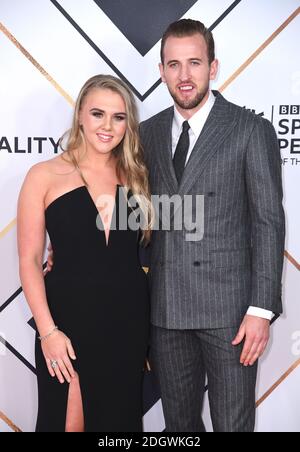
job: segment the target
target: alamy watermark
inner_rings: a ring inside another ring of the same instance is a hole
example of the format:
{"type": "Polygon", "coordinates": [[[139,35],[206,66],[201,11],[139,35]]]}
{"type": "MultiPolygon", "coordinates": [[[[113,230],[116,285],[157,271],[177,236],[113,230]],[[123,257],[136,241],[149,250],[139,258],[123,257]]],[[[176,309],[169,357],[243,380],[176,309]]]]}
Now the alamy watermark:
{"type": "Polygon", "coordinates": [[[295,356],[299,356],[300,354],[300,332],[299,330],[293,332],[291,338],[293,342],[292,346],[292,350],[291,350],[293,355],[295,356]]]}
{"type": "MultiPolygon", "coordinates": [[[[191,242],[201,241],[204,235],[204,195],[187,195],[181,196],[177,194],[171,196],[165,195],[151,195],[151,202],[154,213],[154,220],[151,229],[155,231],[185,231],[185,240],[191,242]]],[[[145,230],[148,224],[147,219],[147,212],[149,212],[149,203],[146,198],[131,196],[127,198],[122,196],[118,197],[118,205],[116,210],[115,197],[108,195],[101,195],[97,200],[96,205],[99,211],[96,221],[96,225],[99,230],[104,230],[108,228],[111,230],[125,230],[129,229],[133,231],[141,230],[145,230]],[[110,217],[111,219],[110,226],[108,223],[110,217]],[[128,206],[131,210],[128,214],[128,206]]]]}

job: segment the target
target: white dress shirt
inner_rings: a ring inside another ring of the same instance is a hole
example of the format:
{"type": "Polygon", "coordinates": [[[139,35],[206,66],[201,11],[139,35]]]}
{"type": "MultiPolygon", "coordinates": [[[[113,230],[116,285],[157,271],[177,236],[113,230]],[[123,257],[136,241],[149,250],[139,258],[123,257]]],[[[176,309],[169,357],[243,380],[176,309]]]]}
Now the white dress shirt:
{"type": "MultiPolygon", "coordinates": [[[[210,90],[208,99],[205,103],[188,121],[190,127],[189,132],[189,142],[190,142],[185,164],[187,164],[195,144],[200,135],[201,132],[215,101],[215,97],[210,90]]],[[[175,150],[180,136],[182,131],[182,123],[186,120],[178,111],[174,105],[174,113],[172,125],[172,157],[174,157],[175,150]]],[[[273,315],[272,311],[252,306],[248,307],[247,314],[271,320],[273,315]]]]}
{"type": "MultiPolygon", "coordinates": [[[[188,121],[190,128],[188,132],[189,134],[189,142],[190,142],[185,164],[187,164],[195,144],[201,132],[209,114],[213,106],[215,101],[215,97],[211,91],[210,92],[209,97],[205,103],[188,121]]],[[[182,131],[182,124],[185,120],[175,107],[174,108],[174,113],[172,127],[172,157],[174,157],[175,150],[180,136],[182,131]]]]}

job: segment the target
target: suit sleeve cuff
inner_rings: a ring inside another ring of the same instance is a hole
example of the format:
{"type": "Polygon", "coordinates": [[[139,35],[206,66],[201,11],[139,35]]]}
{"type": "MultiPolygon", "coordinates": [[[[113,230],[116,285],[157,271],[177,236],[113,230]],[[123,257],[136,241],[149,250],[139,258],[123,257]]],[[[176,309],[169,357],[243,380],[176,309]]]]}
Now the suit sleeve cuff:
{"type": "Polygon", "coordinates": [[[251,306],[250,306],[247,311],[247,314],[263,318],[269,320],[271,320],[273,316],[273,312],[262,308],[251,306]]]}

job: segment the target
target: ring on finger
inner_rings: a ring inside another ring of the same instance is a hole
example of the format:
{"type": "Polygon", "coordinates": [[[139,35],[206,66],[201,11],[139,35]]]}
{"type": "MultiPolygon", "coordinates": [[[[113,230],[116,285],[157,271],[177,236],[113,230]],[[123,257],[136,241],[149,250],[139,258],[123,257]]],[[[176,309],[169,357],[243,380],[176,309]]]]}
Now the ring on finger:
{"type": "Polygon", "coordinates": [[[57,366],[58,365],[56,360],[51,360],[50,363],[52,368],[55,369],[57,366]]]}

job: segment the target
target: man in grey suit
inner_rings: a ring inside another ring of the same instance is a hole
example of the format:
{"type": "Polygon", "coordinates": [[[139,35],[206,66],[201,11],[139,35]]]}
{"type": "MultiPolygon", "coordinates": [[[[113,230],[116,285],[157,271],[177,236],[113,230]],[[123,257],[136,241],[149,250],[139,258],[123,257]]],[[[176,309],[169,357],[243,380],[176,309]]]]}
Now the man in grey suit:
{"type": "Polygon", "coordinates": [[[166,83],[175,105],[159,113],[141,124],[141,137],[149,169],[152,194],[173,196],[202,195],[204,200],[203,235],[202,240],[188,240],[185,228],[170,227],[153,232],[149,277],[151,286],[152,308],[152,363],[160,384],[167,431],[205,431],[201,415],[201,410],[205,388],[205,374],[208,379],[208,393],[214,431],[253,431],[255,418],[255,389],[258,357],[262,355],[268,341],[271,313],[281,313],[281,283],[285,227],[282,203],[281,162],[275,131],[269,121],[229,102],[219,93],[210,91],[209,82],[216,77],[219,62],[215,59],[213,36],[201,22],[187,19],[170,24],[162,39],[160,71],[162,80],[166,83]]]}

